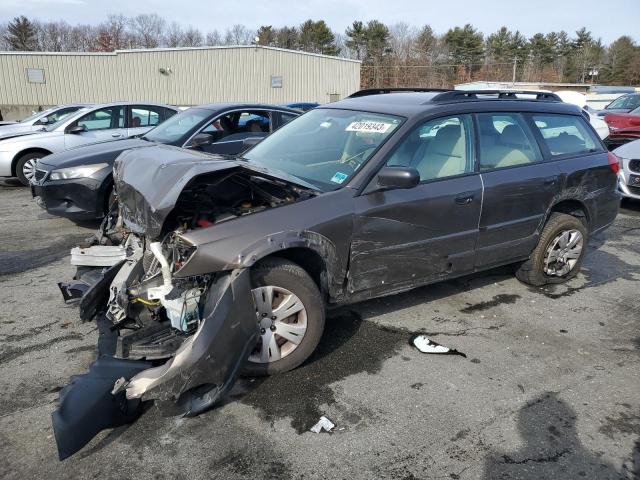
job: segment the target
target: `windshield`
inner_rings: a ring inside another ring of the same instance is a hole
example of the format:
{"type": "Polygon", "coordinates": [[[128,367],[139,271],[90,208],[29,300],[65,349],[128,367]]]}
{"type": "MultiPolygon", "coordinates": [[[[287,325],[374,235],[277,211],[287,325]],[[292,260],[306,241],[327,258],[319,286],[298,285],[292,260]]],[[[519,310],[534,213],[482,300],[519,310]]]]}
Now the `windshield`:
{"type": "Polygon", "coordinates": [[[167,144],[175,142],[179,140],[197,125],[212,115],[212,110],[192,108],[185,111],[178,113],[144,135],[142,138],[152,141],[167,144]]]}
{"type": "Polygon", "coordinates": [[[43,129],[49,132],[53,131],[60,126],[65,122],[72,120],[79,117],[86,112],[91,109],[87,107],[83,107],[68,115],[63,116],[56,122],[50,125],[46,125],[43,129]]]}
{"type": "Polygon", "coordinates": [[[264,167],[282,171],[306,181],[325,191],[338,189],[349,180],[377,149],[401,124],[404,119],[394,116],[346,110],[328,109],[312,110],[284,126],[265,139],[245,154],[244,159],[264,167]]]}
{"type": "Polygon", "coordinates": [[[47,115],[54,111],[57,108],[55,107],[42,111],[40,111],[36,112],[29,116],[21,120],[20,119],[20,123],[28,122],[42,116],[42,117],[47,115]]]}
{"type": "Polygon", "coordinates": [[[624,95],[616,99],[609,104],[605,109],[628,109],[632,110],[640,106],[640,95],[632,94],[634,95],[624,95]]]}

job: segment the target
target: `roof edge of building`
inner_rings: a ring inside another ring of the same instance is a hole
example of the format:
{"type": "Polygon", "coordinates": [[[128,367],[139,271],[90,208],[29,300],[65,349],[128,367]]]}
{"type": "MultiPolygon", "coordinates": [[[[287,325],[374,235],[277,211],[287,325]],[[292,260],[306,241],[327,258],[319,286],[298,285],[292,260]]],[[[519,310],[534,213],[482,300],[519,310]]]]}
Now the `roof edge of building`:
{"type": "Polygon", "coordinates": [[[313,56],[335,60],[357,63],[363,63],[359,60],[298,50],[287,49],[276,47],[257,45],[235,45],[233,46],[213,46],[191,47],[163,48],[116,50],[112,52],[60,52],[38,51],[0,51],[0,55],[61,56],[116,56],[122,54],[130,54],[156,52],[179,51],[206,50],[243,49],[261,49],[286,52],[309,56],[313,56]]]}

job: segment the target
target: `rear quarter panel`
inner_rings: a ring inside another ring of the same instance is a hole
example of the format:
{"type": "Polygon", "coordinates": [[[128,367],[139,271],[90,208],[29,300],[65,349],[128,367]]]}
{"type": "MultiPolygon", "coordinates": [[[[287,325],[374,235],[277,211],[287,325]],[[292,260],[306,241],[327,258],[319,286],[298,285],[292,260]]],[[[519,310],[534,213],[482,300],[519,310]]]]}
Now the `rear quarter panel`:
{"type": "Polygon", "coordinates": [[[580,202],[586,207],[590,231],[596,232],[611,224],[614,220],[618,212],[621,198],[617,192],[617,177],[610,167],[607,152],[599,152],[593,154],[565,159],[557,161],[563,176],[563,187],[559,195],[554,202],[554,206],[564,200],[576,200],[580,202]]]}

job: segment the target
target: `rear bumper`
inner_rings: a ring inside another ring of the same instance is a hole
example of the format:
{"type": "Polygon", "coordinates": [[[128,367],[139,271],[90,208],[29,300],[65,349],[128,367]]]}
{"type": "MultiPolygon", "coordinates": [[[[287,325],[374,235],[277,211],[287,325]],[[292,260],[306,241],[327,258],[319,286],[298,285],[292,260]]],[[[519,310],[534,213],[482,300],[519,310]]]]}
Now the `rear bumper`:
{"type": "Polygon", "coordinates": [[[101,181],[91,178],[82,178],[70,180],[48,181],[41,185],[32,185],[32,195],[37,198],[38,204],[51,214],[72,219],[95,219],[104,217],[104,187],[101,181]]]}

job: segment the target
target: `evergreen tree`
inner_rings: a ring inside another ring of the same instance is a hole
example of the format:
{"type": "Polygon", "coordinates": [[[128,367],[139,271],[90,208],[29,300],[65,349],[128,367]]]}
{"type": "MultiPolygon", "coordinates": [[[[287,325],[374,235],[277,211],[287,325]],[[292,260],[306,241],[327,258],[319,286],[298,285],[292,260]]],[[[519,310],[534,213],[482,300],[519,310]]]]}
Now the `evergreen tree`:
{"type": "Polygon", "coordinates": [[[23,51],[33,51],[38,48],[37,37],[37,30],[35,25],[25,16],[15,17],[13,21],[8,24],[7,31],[5,35],[5,39],[12,50],[23,51]]]}
{"type": "Polygon", "coordinates": [[[309,19],[300,26],[300,44],[303,50],[314,53],[319,53],[327,55],[337,55],[339,52],[335,42],[335,36],[323,20],[315,22],[309,19]]]}
{"type": "Polygon", "coordinates": [[[346,37],[345,46],[355,52],[356,59],[361,60],[365,57],[367,46],[367,30],[362,21],[354,21],[352,25],[346,29],[345,34],[346,37]]]}
{"type": "Polygon", "coordinates": [[[452,64],[464,65],[470,72],[482,63],[484,55],[484,43],[482,33],[477,31],[472,25],[466,24],[463,28],[457,27],[448,31],[444,37],[444,41],[449,51],[449,58],[452,64]]]}

